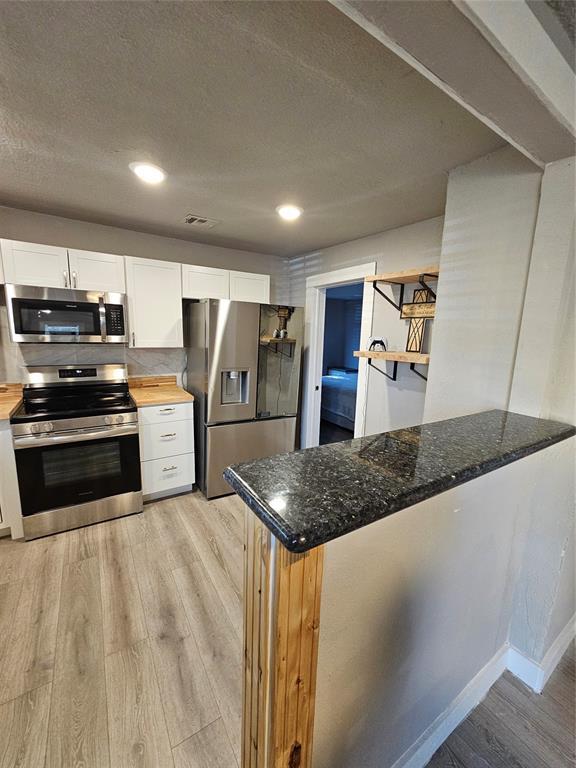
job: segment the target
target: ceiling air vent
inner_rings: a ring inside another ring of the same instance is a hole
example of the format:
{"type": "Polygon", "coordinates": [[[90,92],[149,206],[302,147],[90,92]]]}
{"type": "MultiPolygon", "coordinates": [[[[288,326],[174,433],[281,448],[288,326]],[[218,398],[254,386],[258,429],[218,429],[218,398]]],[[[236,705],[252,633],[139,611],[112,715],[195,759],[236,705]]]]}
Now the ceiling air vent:
{"type": "Polygon", "coordinates": [[[208,217],[193,214],[189,214],[184,218],[185,223],[192,226],[196,228],[206,229],[210,229],[216,226],[220,222],[217,220],[208,218],[208,217]]]}

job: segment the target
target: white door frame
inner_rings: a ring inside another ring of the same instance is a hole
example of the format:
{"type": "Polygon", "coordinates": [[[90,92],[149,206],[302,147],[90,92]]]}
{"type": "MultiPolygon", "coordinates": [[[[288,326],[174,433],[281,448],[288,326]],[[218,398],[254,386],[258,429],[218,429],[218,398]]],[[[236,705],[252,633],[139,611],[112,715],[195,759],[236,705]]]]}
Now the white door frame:
{"type": "MultiPolygon", "coordinates": [[[[336,270],[306,278],[305,338],[304,349],[305,354],[304,365],[303,407],[301,447],[316,447],[319,443],[323,351],[326,295],[327,288],[355,283],[363,281],[365,277],[376,273],[376,262],[370,262],[336,270]]],[[[363,436],[365,429],[368,375],[366,358],[360,358],[359,362],[355,422],[355,437],[363,436]]],[[[374,298],[374,291],[371,284],[364,284],[360,340],[360,349],[366,349],[371,334],[374,298]]]]}

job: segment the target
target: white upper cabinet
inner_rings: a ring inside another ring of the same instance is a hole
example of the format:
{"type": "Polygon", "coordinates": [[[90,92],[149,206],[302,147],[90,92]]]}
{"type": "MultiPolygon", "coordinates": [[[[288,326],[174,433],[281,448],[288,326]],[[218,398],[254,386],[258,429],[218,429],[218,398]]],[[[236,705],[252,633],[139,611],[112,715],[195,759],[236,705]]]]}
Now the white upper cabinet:
{"type": "Polygon", "coordinates": [[[0,239],[5,282],[14,284],[61,288],[70,287],[70,280],[67,248],[43,245],[12,240],[0,239]]]}
{"type": "Polygon", "coordinates": [[[21,285],[30,285],[48,288],[68,288],[91,291],[112,292],[125,293],[124,258],[123,256],[3,239],[0,243],[5,282],[21,285]]]}
{"type": "Polygon", "coordinates": [[[252,302],[266,304],[270,303],[270,275],[265,275],[234,271],[230,271],[230,299],[236,301],[252,302]]]}
{"type": "Polygon", "coordinates": [[[182,289],[181,276],[181,264],[135,257],[125,257],[127,294],[128,298],[129,314],[130,347],[183,347],[182,289]]]}
{"type": "Polygon", "coordinates": [[[70,277],[70,287],[81,290],[125,293],[124,257],[120,255],[109,254],[75,249],[68,249],[70,277]]]}
{"type": "Polygon", "coordinates": [[[214,299],[230,299],[230,271],[223,269],[182,264],[182,283],[183,297],[193,299],[213,298],[214,299]]]}

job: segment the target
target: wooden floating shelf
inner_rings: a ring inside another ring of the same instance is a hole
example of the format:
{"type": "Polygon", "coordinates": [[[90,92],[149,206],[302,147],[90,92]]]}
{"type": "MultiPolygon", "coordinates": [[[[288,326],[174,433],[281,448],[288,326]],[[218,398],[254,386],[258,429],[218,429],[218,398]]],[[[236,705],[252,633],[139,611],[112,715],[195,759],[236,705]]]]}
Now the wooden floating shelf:
{"type": "Polygon", "coordinates": [[[276,344],[279,343],[296,344],[297,340],[293,338],[278,338],[271,336],[260,336],[260,344],[266,345],[272,343],[276,344]]]}
{"type": "Polygon", "coordinates": [[[407,284],[418,283],[421,275],[424,275],[430,279],[437,278],[439,274],[440,268],[438,264],[430,265],[403,271],[366,276],[365,282],[381,282],[393,284],[407,284]]]}
{"type": "Polygon", "coordinates": [[[354,356],[360,358],[366,358],[400,362],[415,364],[428,365],[430,360],[430,355],[428,354],[413,352],[391,351],[372,351],[362,350],[353,352],[354,356]]]}

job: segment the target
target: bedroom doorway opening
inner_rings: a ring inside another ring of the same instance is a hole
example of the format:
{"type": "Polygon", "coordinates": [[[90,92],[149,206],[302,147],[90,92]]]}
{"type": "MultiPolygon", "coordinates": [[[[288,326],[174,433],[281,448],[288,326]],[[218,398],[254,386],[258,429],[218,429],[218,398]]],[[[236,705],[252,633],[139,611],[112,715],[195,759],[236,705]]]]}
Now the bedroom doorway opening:
{"type": "MultiPolygon", "coordinates": [[[[362,293],[360,321],[360,337],[357,349],[367,349],[372,329],[372,323],[374,300],[374,291],[371,283],[366,283],[364,278],[376,274],[376,261],[359,264],[309,276],[306,280],[306,292],[303,396],[302,403],[301,448],[319,446],[320,436],[322,401],[322,377],[329,374],[324,366],[324,353],[327,295],[335,288],[346,288],[352,285],[360,284],[362,293]]],[[[368,367],[366,358],[360,358],[354,379],[356,396],[354,417],[347,422],[343,428],[349,431],[353,428],[355,438],[365,434],[368,387],[368,367]]],[[[332,338],[337,335],[329,320],[327,332],[332,338]]],[[[352,368],[355,363],[343,365],[339,364],[329,367],[352,368]]],[[[332,298],[337,298],[331,293],[332,298]]]]}
{"type": "Polygon", "coordinates": [[[325,305],[319,444],[323,445],[353,438],[355,429],[355,418],[358,382],[358,358],[354,357],[354,351],[360,349],[360,345],[364,281],[346,285],[327,288],[325,305]]]}

